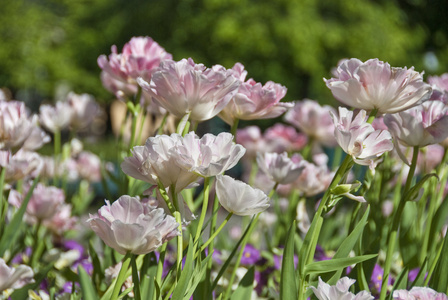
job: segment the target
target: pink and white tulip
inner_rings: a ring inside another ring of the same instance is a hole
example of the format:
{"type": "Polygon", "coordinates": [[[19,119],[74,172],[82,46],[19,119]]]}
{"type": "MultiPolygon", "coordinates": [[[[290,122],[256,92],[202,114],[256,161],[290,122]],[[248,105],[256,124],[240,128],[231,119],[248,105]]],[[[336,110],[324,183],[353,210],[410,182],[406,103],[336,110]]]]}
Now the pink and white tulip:
{"type": "Polygon", "coordinates": [[[44,166],[43,161],[39,154],[34,152],[19,150],[16,154],[12,155],[10,151],[0,151],[0,167],[6,168],[5,179],[6,182],[10,183],[30,177],[36,177],[41,171],[44,166]]]}
{"type": "Polygon", "coordinates": [[[404,290],[395,290],[393,293],[393,299],[396,300],[448,300],[448,296],[446,294],[440,293],[430,288],[426,287],[413,287],[410,291],[404,290]]]}
{"type": "Polygon", "coordinates": [[[135,178],[149,183],[153,185],[157,185],[159,181],[165,188],[174,187],[176,193],[180,193],[183,189],[194,186],[193,183],[199,179],[199,175],[190,171],[187,166],[182,165],[177,155],[172,154],[177,152],[177,147],[181,142],[182,136],[173,133],[171,136],[163,135],[148,138],[144,146],[136,146],[131,150],[132,156],[125,158],[121,165],[123,172],[128,175],[135,178]]]}
{"type": "Polygon", "coordinates": [[[99,111],[99,108],[93,96],[88,94],[83,94],[79,95],[72,92],[70,92],[67,97],[67,101],[72,109],[73,113],[71,121],[70,126],[76,129],[83,129],[89,126],[97,115],[99,111]]]}
{"type": "Polygon", "coordinates": [[[124,45],[122,53],[118,53],[117,48],[114,44],[111,49],[112,53],[107,57],[104,55],[99,56],[97,62],[103,72],[101,76],[104,86],[119,97],[130,96],[137,93],[138,87],[136,80],[139,77],[149,80],[154,69],[158,67],[161,62],[168,59],[172,59],[172,55],[166,52],[159,44],[149,37],[133,37],[129,42],[124,45]]]}
{"type": "MultiPolygon", "coordinates": [[[[65,199],[65,195],[63,190],[52,186],[45,186],[39,183],[38,183],[35,188],[26,208],[26,218],[28,222],[32,224],[53,218],[56,213],[58,212],[64,203],[65,199]]],[[[24,187],[23,195],[13,190],[10,193],[8,200],[10,204],[18,208],[22,205],[24,198],[30,187],[29,185],[24,187]]]]}
{"type": "Polygon", "coordinates": [[[316,101],[308,99],[304,99],[304,100],[296,102],[294,108],[288,111],[285,115],[284,120],[304,132],[310,139],[326,146],[335,146],[336,142],[334,136],[334,126],[333,121],[330,116],[330,112],[334,113],[336,112],[333,107],[326,105],[322,106],[316,101]]]}
{"type": "Polygon", "coordinates": [[[160,104],[165,109],[175,116],[181,118],[190,113],[190,119],[194,121],[203,121],[211,119],[219,113],[229,102],[236,93],[240,83],[233,75],[233,71],[226,69],[220,65],[216,65],[211,68],[207,68],[202,64],[195,64],[192,58],[188,58],[177,62],[170,60],[163,61],[153,74],[149,82],[143,78],[138,78],[138,82],[142,88],[160,104]]]}
{"type": "Polygon", "coordinates": [[[228,211],[236,215],[245,216],[256,214],[266,210],[270,205],[269,203],[270,199],[264,192],[258,189],[255,189],[243,182],[226,175],[218,175],[216,178],[216,194],[221,205],[228,211]]]}
{"type": "Polygon", "coordinates": [[[278,123],[266,129],[264,134],[264,138],[266,145],[261,149],[258,150],[261,152],[273,152],[280,153],[285,151],[288,152],[296,152],[304,148],[308,140],[304,134],[300,133],[294,128],[290,126],[287,126],[281,123],[278,123]]]}
{"type": "Polygon", "coordinates": [[[185,166],[188,170],[197,174],[203,177],[209,177],[224,173],[225,171],[234,167],[245,153],[244,147],[233,142],[233,136],[229,133],[224,132],[215,136],[212,134],[206,134],[200,139],[194,132],[190,132],[180,139],[177,147],[177,150],[172,153],[177,159],[178,164],[185,166]]]}
{"type": "Polygon", "coordinates": [[[165,215],[163,209],[153,209],[148,205],[141,203],[138,197],[132,197],[123,195],[111,205],[106,199],[106,204],[98,210],[98,214],[90,215],[89,224],[93,231],[110,247],[122,254],[130,253],[138,255],[145,254],[152,252],[166,242],[179,235],[178,226],[179,226],[174,217],[165,215]]]}
{"type": "Polygon", "coordinates": [[[374,298],[370,293],[366,291],[362,291],[355,295],[349,291],[350,286],[354,284],[356,280],[345,277],[339,279],[335,286],[331,286],[323,281],[319,276],[319,282],[317,288],[312,286],[310,287],[314,293],[316,297],[320,300],[373,300],[374,298]]]}
{"type": "Polygon", "coordinates": [[[384,117],[384,121],[393,135],[399,142],[405,146],[410,147],[418,146],[423,147],[431,144],[435,144],[441,142],[448,137],[448,108],[442,101],[428,101],[420,105],[396,114],[389,114],[384,117]]]}
{"type": "Polygon", "coordinates": [[[257,163],[259,167],[270,179],[276,183],[282,184],[286,184],[291,183],[297,179],[300,175],[304,167],[304,161],[302,157],[298,154],[294,154],[290,159],[287,153],[283,152],[282,154],[274,153],[257,153],[257,163]]]}
{"type": "Polygon", "coordinates": [[[392,67],[387,63],[375,59],[371,59],[365,62],[353,58],[341,61],[334,73],[334,78],[324,80],[335,98],[341,102],[351,107],[370,111],[377,109],[380,114],[400,112],[419,104],[428,99],[431,95],[431,87],[423,81],[422,73],[415,72],[413,66],[409,69],[405,68],[396,68],[392,67]]]}
{"type": "Polygon", "coordinates": [[[18,289],[26,285],[26,284],[34,282],[33,278],[34,274],[33,270],[28,266],[24,265],[20,265],[15,268],[9,267],[6,263],[3,258],[0,258],[0,292],[4,291],[8,289],[18,289]]]}
{"type": "Polygon", "coordinates": [[[48,143],[50,141],[50,137],[37,125],[37,116],[30,117],[24,102],[14,101],[0,101],[0,149],[23,148],[27,150],[35,150],[42,147],[44,143],[48,143]]]}
{"type": "Polygon", "coordinates": [[[40,117],[39,119],[41,124],[48,130],[53,133],[67,129],[71,122],[74,114],[73,110],[69,103],[60,101],[57,101],[55,106],[49,105],[41,105],[39,109],[40,111],[40,117]]]}
{"type": "Polygon", "coordinates": [[[252,79],[250,79],[245,82],[242,81],[237,93],[223,110],[220,112],[219,117],[229,124],[232,125],[236,119],[244,120],[265,119],[274,118],[279,116],[294,105],[291,103],[281,103],[280,101],[286,94],[286,87],[276,83],[269,81],[264,85],[256,82],[252,79]]]}
{"type": "Polygon", "coordinates": [[[373,170],[378,162],[378,158],[384,153],[393,149],[392,137],[388,131],[383,130],[375,130],[372,125],[366,122],[367,121],[366,110],[361,110],[353,119],[353,112],[349,111],[345,108],[339,106],[339,118],[335,114],[331,114],[333,118],[335,126],[335,136],[338,143],[347,154],[352,156],[355,162],[362,165],[367,165],[373,170]]]}

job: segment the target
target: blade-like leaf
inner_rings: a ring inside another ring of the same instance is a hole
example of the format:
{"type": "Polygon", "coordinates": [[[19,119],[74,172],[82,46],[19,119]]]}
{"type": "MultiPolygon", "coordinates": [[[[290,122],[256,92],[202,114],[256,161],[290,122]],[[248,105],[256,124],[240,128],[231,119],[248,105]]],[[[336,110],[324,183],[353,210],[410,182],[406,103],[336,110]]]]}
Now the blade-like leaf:
{"type": "Polygon", "coordinates": [[[430,287],[440,292],[448,293],[448,285],[448,255],[445,254],[448,253],[448,234],[445,236],[441,252],[442,254],[439,258],[434,272],[431,277],[429,284],[430,287]]]}
{"type": "Polygon", "coordinates": [[[289,230],[286,242],[283,256],[282,265],[280,285],[280,299],[298,299],[295,271],[294,262],[294,239],[296,226],[296,222],[294,221],[289,230]]]}
{"type": "Polygon", "coordinates": [[[78,268],[78,273],[79,275],[83,299],[89,299],[96,300],[98,299],[98,295],[92,283],[92,279],[83,268],[84,267],[80,266],[78,268]]]}
{"type": "MultiPolygon", "coordinates": [[[[254,271],[254,267],[252,266],[246,273],[240,282],[237,289],[235,291],[232,295],[231,298],[233,300],[244,300],[251,299],[252,291],[253,291],[254,271]]],[[[290,299],[288,298],[283,298],[286,299],[290,299]]]]}
{"type": "Polygon", "coordinates": [[[188,285],[192,277],[193,271],[193,267],[195,247],[191,234],[186,258],[185,264],[178,282],[176,288],[174,289],[172,299],[183,299],[184,295],[185,295],[188,285]]]}
{"type": "Polygon", "coordinates": [[[359,263],[373,258],[377,256],[377,254],[373,254],[369,255],[365,255],[354,257],[334,259],[324,261],[314,262],[309,264],[305,266],[305,274],[318,273],[325,273],[334,271],[345,268],[351,265],[359,263]]]}
{"type": "MultiPolygon", "coordinates": [[[[367,222],[367,220],[370,210],[370,206],[368,206],[363,216],[350,234],[344,240],[338,249],[332,259],[344,258],[348,256],[351,250],[355,247],[356,243],[363,232],[365,226],[367,222]]],[[[343,269],[339,269],[327,282],[328,284],[333,285],[340,279],[343,269]]]]}
{"type": "Polygon", "coordinates": [[[3,257],[5,251],[9,249],[10,247],[15,241],[20,231],[21,226],[24,224],[23,219],[27,206],[32,195],[33,191],[39,180],[39,176],[37,176],[34,181],[21,205],[19,209],[14,215],[11,221],[6,228],[0,240],[0,257],[3,257]]]}

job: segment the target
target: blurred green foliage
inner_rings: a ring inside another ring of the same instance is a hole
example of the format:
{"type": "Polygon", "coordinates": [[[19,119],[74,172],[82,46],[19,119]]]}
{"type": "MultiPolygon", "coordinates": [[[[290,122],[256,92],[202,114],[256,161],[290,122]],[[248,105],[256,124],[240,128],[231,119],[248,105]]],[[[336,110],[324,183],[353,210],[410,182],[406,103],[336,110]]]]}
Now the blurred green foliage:
{"type": "Polygon", "coordinates": [[[95,61],[100,54],[109,54],[111,45],[116,44],[119,50],[133,36],[151,36],[178,60],[187,56],[208,66],[218,63],[231,68],[235,62],[243,62],[251,77],[260,82],[272,80],[288,87],[287,101],[308,97],[327,103],[333,102],[331,94],[322,81],[323,77],[331,77],[331,70],[341,58],[357,57],[362,60],[374,58],[390,62],[394,66],[415,66],[419,72],[425,68],[423,59],[426,52],[433,51],[439,59],[438,73],[448,72],[447,1],[410,0],[406,1],[340,0],[158,0],[17,0],[3,2],[0,12],[0,87],[8,87],[16,94],[26,95],[33,100],[52,99],[58,86],[66,86],[78,93],[92,93],[100,100],[112,99],[112,95],[103,89],[99,78],[100,70],[95,61]],[[428,15],[424,13],[427,5],[428,15]]]}

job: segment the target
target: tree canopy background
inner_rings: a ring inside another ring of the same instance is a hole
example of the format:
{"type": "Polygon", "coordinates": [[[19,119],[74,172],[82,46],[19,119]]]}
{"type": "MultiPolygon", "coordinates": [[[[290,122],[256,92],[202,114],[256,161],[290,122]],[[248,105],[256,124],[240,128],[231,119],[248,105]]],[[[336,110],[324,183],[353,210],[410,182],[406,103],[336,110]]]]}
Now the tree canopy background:
{"type": "Polygon", "coordinates": [[[308,97],[324,103],[335,103],[321,78],[331,78],[331,68],[335,67],[340,59],[354,57],[364,60],[375,57],[388,62],[393,66],[415,66],[417,71],[426,70],[426,74],[437,74],[448,72],[448,1],[409,0],[405,1],[391,0],[209,0],[126,0],[15,0],[3,1],[0,16],[0,86],[9,88],[16,99],[28,101],[28,105],[57,98],[57,91],[62,88],[73,90],[78,93],[91,93],[100,101],[108,101],[114,97],[102,87],[99,77],[100,71],[96,61],[100,54],[110,54],[110,46],[116,44],[120,53],[123,45],[134,36],[150,36],[169,52],[173,54],[175,60],[189,57],[208,66],[219,64],[229,68],[236,62],[242,62],[252,78],[263,83],[270,80],[284,85],[289,89],[285,101],[299,100],[308,97]]]}

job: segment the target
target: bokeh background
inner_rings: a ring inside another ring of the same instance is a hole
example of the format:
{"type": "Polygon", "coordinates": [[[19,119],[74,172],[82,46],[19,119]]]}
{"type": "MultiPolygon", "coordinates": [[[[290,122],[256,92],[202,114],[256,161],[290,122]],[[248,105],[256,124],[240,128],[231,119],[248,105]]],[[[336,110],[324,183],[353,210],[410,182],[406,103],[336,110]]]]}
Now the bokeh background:
{"type": "Polygon", "coordinates": [[[243,63],[253,79],[265,83],[268,79],[284,85],[289,89],[285,101],[299,100],[308,97],[324,103],[336,104],[321,78],[331,76],[331,68],[335,67],[340,59],[354,57],[364,60],[375,57],[388,62],[393,66],[414,66],[419,71],[425,70],[425,75],[440,74],[448,71],[448,1],[443,0],[263,0],[86,0],[16,0],[2,2],[0,12],[0,86],[8,88],[15,99],[26,101],[28,106],[36,108],[41,101],[51,101],[70,90],[80,93],[91,93],[101,102],[106,103],[114,98],[102,87],[99,77],[100,71],[96,61],[100,54],[110,54],[110,45],[117,45],[119,52],[124,44],[134,36],[150,36],[174,56],[176,60],[189,57],[208,66],[219,64],[229,68],[236,62],[243,63]]]}

